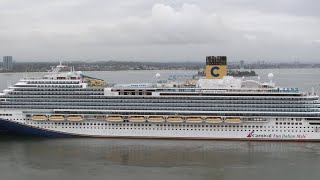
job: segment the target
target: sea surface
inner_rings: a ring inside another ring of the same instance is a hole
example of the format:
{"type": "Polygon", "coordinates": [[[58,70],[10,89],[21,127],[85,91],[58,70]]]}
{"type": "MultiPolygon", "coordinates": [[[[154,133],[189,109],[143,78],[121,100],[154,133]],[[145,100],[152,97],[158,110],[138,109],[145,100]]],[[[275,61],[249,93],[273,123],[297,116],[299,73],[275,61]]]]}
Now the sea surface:
{"type": "MultiPolygon", "coordinates": [[[[218,180],[222,179],[233,180],[248,180],[252,179],[267,180],[274,180],[278,179],[285,180],[320,180],[320,143],[270,142],[220,141],[164,140],[105,139],[84,138],[62,139],[28,138],[1,136],[0,141],[0,180],[42,180],[61,179],[90,180],[100,179],[115,180],[127,179],[134,180],[150,179],[155,180],[218,180]]],[[[320,76],[320,69],[275,69],[273,70],[256,70],[260,78],[253,77],[262,81],[269,81],[267,76],[271,71],[274,75],[273,81],[279,86],[288,87],[297,87],[304,91],[309,91],[313,88],[319,92],[320,76]]],[[[160,79],[165,79],[172,75],[191,75],[197,73],[194,71],[118,71],[114,72],[82,72],[85,74],[103,79],[110,83],[156,82],[155,73],[161,73],[160,79]]],[[[34,77],[45,73],[7,73],[0,75],[0,90],[5,89],[8,85],[16,83],[22,77],[34,77]]]]}

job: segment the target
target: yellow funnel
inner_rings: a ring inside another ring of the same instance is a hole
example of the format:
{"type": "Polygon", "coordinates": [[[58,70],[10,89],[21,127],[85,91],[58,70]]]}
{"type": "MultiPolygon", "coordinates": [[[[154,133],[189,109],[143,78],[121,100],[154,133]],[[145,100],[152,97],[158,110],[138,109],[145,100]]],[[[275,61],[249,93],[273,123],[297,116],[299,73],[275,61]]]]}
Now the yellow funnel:
{"type": "Polygon", "coordinates": [[[225,76],[227,76],[227,57],[225,56],[207,56],[206,59],[206,79],[221,79],[225,76]]]}

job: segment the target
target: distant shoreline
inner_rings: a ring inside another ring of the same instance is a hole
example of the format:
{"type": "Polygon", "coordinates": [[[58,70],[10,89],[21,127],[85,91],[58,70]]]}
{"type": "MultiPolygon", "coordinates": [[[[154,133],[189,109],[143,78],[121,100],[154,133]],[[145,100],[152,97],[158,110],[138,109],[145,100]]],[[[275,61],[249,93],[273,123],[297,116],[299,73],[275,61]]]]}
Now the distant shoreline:
{"type": "MultiPolygon", "coordinates": [[[[131,70],[135,71],[148,70],[199,70],[205,68],[205,63],[201,62],[136,62],[128,61],[124,62],[120,61],[105,61],[103,62],[64,62],[63,65],[70,67],[74,67],[75,70],[80,71],[116,71],[131,70]]],[[[320,68],[320,63],[314,64],[316,63],[270,63],[266,62],[260,63],[255,63],[251,62],[249,63],[245,63],[243,68],[248,70],[269,69],[289,69],[312,68],[320,68]]],[[[15,62],[13,65],[13,69],[9,71],[7,70],[0,70],[0,73],[19,73],[26,72],[46,72],[50,70],[58,64],[60,64],[56,62],[15,62]]],[[[240,69],[240,63],[232,62],[228,62],[228,69],[240,69]]]]}
{"type": "MultiPolygon", "coordinates": [[[[197,71],[200,69],[132,69],[114,70],[86,70],[76,69],[76,71],[91,72],[102,72],[109,71],[107,72],[128,71],[178,71],[197,71]]],[[[47,73],[51,71],[0,71],[1,74],[21,73],[47,73]]],[[[260,70],[277,69],[320,69],[320,67],[297,67],[293,68],[269,68],[251,69],[254,70],[260,70]]],[[[229,69],[232,70],[238,70],[236,69],[229,69]]]]}

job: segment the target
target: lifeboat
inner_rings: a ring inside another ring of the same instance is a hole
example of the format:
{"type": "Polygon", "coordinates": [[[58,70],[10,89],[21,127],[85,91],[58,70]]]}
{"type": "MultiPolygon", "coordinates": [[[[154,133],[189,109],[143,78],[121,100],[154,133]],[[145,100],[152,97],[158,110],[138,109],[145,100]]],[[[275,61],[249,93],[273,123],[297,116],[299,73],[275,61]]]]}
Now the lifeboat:
{"type": "Polygon", "coordinates": [[[205,120],[206,123],[222,123],[222,118],[218,117],[207,117],[205,120]]]}
{"type": "Polygon", "coordinates": [[[69,115],[67,118],[68,121],[82,121],[83,119],[83,117],[79,115],[69,115]]]}
{"type": "Polygon", "coordinates": [[[65,120],[65,117],[62,115],[51,115],[49,118],[49,120],[54,121],[61,121],[65,120]]]}
{"type": "Polygon", "coordinates": [[[43,121],[48,120],[48,117],[45,115],[33,115],[32,118],[32,120],[39,121],[43,121]]]}
{"type": "Polygon", "coordinates": [[[106,119],[107,121],[114,122],[122,122],[123,120],[122,116],[107,116],[106,119]]]}
{"type": "Polygon", "coordinates": [[[231,118],[226,118],[224,122],[227,123],[241,123],[241,119],[237,117],[233,117],[231,118]]]}
{"type": "Polygon", "coordinates": [[[163,117],[159,116],[160,117],[155,116],[153,117],[149,117],[148,120],[149,122],[154,123],[161,123],[165,121],[165,119],[163,117]]]}
{"type": "Polygon", "coordinates": [[[145,117],[141,116],[132,116],[128,118],[129,122],[145,122],[145,120],[146,122],[145,117]]]}
{"type": "Polygon", "coordinates": [[[183,122],[183,118],[181,117],[168,117],[167,120],[167,122],[174,123],[182,123],[183,122]]]}
{"type": "Polygon", "coordinates": [[[187,123],[199,123],[203,122],[203,119],[200,117],[187,117],[186,120],[187,123]]]}

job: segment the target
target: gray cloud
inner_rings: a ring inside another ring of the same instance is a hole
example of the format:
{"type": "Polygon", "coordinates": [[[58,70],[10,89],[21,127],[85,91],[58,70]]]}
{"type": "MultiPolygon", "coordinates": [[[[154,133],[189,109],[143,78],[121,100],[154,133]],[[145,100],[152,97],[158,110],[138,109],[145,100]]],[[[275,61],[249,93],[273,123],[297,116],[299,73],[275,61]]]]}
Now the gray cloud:
{"type": "Polygon", "coordinates": [[[210,0],[197,1],[189,0],[184,1],[146,0],[116,1],[92,0],[1,0],[0,5],[0,55],[12,55],[18,60],[81,60],[88,59],[107,60],[111,59],[120,60],[162,61],[174,61],[195,60],[202,61],[206,55],[226,55],[235,60],[243,59],[250,60],[264,59],[269,60],[292,60],[292,57],[298,57],[302,60],[313,61],[319,60],[320,34],[320,15],[315,7],[319,5],[318,1],[284,0],[274,0],[259,2],[251,0],[228,0],[224,1],[210,0]]]}

